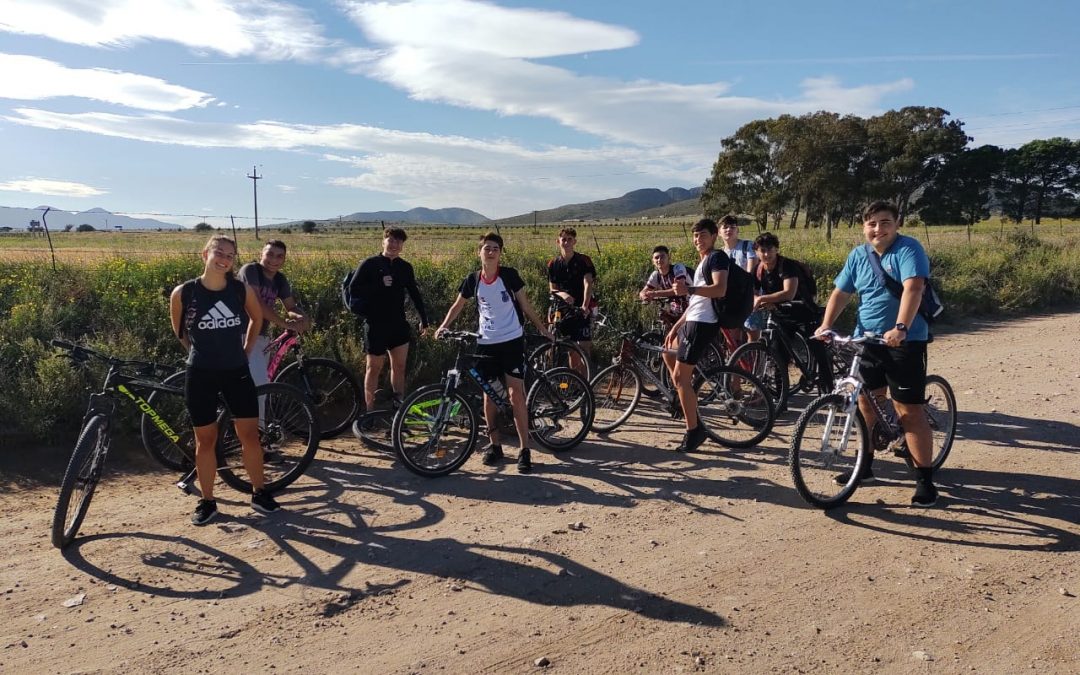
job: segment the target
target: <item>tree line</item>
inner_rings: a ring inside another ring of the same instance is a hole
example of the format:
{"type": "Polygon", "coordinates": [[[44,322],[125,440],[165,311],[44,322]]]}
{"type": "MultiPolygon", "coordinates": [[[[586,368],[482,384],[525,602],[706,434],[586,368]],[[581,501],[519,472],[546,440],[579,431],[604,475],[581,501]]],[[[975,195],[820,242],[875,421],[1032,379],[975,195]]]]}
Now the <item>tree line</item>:
{"type": "Polygon", "coordinates": [[[796,227],[801,216],[804,227],[825,227],[830,235],[836,224],[858,222],[862,206],[875,199],[892,199],[900,209],[902,218],[916,216],[926,224],[974,224],[996,213],[1018,223],[1028,218],[1038,224],[1043,217],[1080,217],[1080,141],[1060,137],[1028,142],[1020,147],[1007,149],[988,144],[971,149],[961,121],[942,108],[913,106],[867,118],[824,112],[751,121],[721,141],[721,150],[700,196],[706,214],[742,213],[751,216],[759,228],[796,227]]]}

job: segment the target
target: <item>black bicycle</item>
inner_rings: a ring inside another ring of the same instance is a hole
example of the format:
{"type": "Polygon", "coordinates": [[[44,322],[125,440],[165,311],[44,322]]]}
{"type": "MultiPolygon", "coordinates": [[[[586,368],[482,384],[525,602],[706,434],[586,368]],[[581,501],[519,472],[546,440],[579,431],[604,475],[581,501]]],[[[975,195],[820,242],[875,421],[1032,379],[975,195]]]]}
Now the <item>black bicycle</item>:
{"type": "MultiPolygon", "coordinates": [[[[194,436],[183,400],[184,391],[160,378],[160,373],[171,372],[172,367],[145,361],[117,359],[90,348],[55,339],[51,345],[63,351],[75,366],[84,366],[93,361],[105,364],[107,370],[101,390],[91,395],[76,444],[63,478],[52,526],[52,543],[59,548],[67,547],[77,534],[102,475],[112,436],[112,427],[118,401],[129,401],[141,412],[163,444],[168,444],[193,467],[194,463],[194,436]],[[160,404],[166,400],[180,403],[167,408],[160,404]]],[[[314,406],[294,387],[281,383],[269,383],[256,389],[266,404],[266,416],[260,427],[260,440],[264,453],[265,488],[271,492],[280,490],[302,475],[317,451],[320,435],[314,406]]],[[[243,467],[240,445],[230,423],[231,413],[222,405],[218,415],[219,436],[216,448],[219,475],[231,487],[246,494],[251,494],[252,486],[243,467]]],[[[183,491],[195,493],[193,468],[177,484],[183,491]]]]}
{"type": "MultiPolygon", "coordinates": [[[[698,395],[699,419],[709,438],[723,446],[737,448],[751,447],[761,442],[771,431],[775,420],[775,409],[764,385],[750,373],[725,364],[716,357],[704,359],[696,365],[692,383],[698,395]]],[[[637,335],[629,331],[620,331],[621,339],[620,348],[611,365],[597,373],[590,384],[597,408],[592,429],[603,433],[610,432],[622,425],[637,409],[646,382],[660,395],[674,417],[682,416],[678,396],[669,376],[662,377],[654,374],[649,366],[650,358],[674,351],[655,345],[644,335],[637,335]]],[[[607,325],[608,321],[605,317],[598,324],[607,325]]]]}
{"type": "MultiPolygon", "coordinates": [[[[462,466],[474,450],[482,429],[482,393],[486,393],[499,409],[499,429],[514,435],[512,408],[505,392],[485,381],[475,367],[476,361],[486,357],[472,353],[468,348],[479,338],[475,332],[443,331],[439,338],[457,342],[458,349],[454,365],[446,373],[440,383],[421,387],[405,397],[393,420],[393,448],[398,458],[407,469],[421,476],[432,477],[445,475],[462,466]]],[[[578,446],[587,434],[593,421],[594,403],[589,384],[580,374],[570,368],[555,368],[542,372],[526,361],[525,383],[530,435],[539,445],[553,451],[563,451],[578,446]]]]}
{"type": "Polygon", "coordinates": [[[818,365],[808,344],[809,334],[807,327],[801,323],[782,318],[774,308],[765,311],[766,323],[759,340],[745,343],[732,352],[727,362],[753,373],[766,385],[779,411],[786,409],[789,397],[801,391],[809,392],[817,387],[818,375],[818,365]]]}

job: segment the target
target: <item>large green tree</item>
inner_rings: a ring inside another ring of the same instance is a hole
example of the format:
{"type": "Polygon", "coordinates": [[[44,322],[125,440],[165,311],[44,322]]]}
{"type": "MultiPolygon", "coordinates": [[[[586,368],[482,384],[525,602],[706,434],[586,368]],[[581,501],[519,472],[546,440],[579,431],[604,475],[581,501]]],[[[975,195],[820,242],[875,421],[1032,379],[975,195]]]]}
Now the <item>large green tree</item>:
{"type": "Polygon", "coordinates": [[[1035,224],[1039,224],[1048,204],[1059,201],[1075,184],[1080,172],[1080,141],[1074,142],[1061,136],[1044,140],[1034,140],[1024,145],[1020,150],[1032,175],[1032,192],[1033,199],[1031,215],[1035,224]]]}
{"type": "Polygon", "coordinates": [[[954,224],[959,223],[972,225],[990,216],[990,195],[994,177],[1000,173],[1004,160],[1004,152],[996,146],[985,145],[978,148],[966,150],[955,156],[942,167],[935,180],[923,192],[916,205],[920,218],[928,225],[954,224]]]}

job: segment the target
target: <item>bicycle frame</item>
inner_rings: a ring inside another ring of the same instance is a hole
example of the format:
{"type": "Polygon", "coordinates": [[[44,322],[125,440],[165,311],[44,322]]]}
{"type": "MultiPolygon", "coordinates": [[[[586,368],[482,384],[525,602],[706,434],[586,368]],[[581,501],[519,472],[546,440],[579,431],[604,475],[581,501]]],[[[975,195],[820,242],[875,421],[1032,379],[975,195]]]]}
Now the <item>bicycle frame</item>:
{"type": "Polygon", "coordinates": [[[301,346],[300,335],[290,330],[283,332],[276,338],[268,344],[264,351],[265,354],[273,354],[268,360],[267,373],[269,381],[273,381],[284,360],[288,355],[290,351],[295,350],[300,353],[301,346]]]}

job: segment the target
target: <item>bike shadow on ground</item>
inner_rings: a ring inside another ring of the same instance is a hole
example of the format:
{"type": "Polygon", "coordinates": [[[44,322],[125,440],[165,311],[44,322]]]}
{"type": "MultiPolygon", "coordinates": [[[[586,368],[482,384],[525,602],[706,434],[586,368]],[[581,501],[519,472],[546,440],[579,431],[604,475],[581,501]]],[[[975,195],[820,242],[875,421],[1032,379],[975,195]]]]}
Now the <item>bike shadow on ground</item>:
{"type": "Polygon", "coordinates": [[[989,446],[1074,453],[1080,452],[1080,426],[1060,420],[1050,419],[1028,418],[996,412],[962,412],[958,414],[957,437],[977,442],[989,446]]]}
{"type": "Polygon", "coordinates": [[[969,547],[1019,551],[1071,551],[1080,546],[1080,481],[1068,478],[1024,473],[993,472],[973,469],[945,467],[934,474],[940,494],[938,504],[930,509],[898,504],[895,497],[884,498],[884,489],[901,490],[907,496],[914,489],[911,473],[903,463],[875,461],[874,472],[878,479],[873,485],[860,488],[846,505],[826,512],[828,516],[840,523],[889,535],[969,547]]]}

